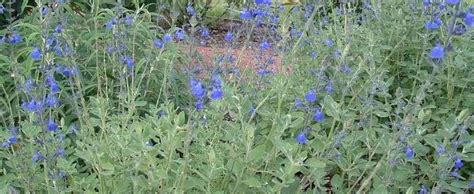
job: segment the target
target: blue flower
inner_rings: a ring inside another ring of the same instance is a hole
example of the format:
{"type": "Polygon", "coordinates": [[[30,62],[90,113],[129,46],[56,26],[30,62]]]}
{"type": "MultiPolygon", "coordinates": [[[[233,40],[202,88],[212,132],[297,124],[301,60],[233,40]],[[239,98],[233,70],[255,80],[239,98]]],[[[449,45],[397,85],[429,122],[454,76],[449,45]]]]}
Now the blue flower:
{"type": "Polygon", "coordinates": [[[42,56],[41,50],[37,47],[33,48],[33,49],[31,53],[31,56],[34,61],[37,61],[41,60],[42,56]]]}
{"type": "Polygon", "coordinates": [[[446,6],[442,1],[440,4],[439,2],[439,6],[438,6],[440,10],[444,10],[446,6]]]}
{"type": "Polygon", "coordinates": [[[233,34],[231,32],[227,32],[224,38],[224,40],[228,42],[232,42],[233,40],[233,34]]]}
{"type": "Polygon", "coordinates": [[[48,94],[46,99],[46,103],[47,103],[49,107],[54,108],[58,107],[59,105],[59,101],[56,95],[54,94],[48,94]]]}
{"type": "Polygon", "coordinates": [[[260,76],[264,76],[268,75],[272,73],[272,71],[261,68],[257,71],[257,74],[260,76]]]}
{"type": "Polygon", "coordinates": [[[56,93],[60,91],[60,88],[55,79],[54,76],[50,75],[49,74],[46,78],[46,82],[49,86],[50,89],[52,93],[56,93]]]}
{"type": "Polygon", "coordinates": [[[426,7],[430,6],[431,4],[430,0],[423,0],[423,5],[426,7]]]}
{"type": "Polygon", "coordinates": [[[18,43],[22,42],[22,36],[17,33],[18,32],[13,32],[8,38],[8,43],[12,44],[13,45],[20,44],[18,43]]]}
{"type": "Polygon", "coordinates": [[[303,107],[303,103],[300,99],[296,99],[295,102],[295,107],[298,108],[302,108],[303,107]]]}
{"type": "Polygon", "coordinates": [[[444,48],[439,44],[436,45],[436,46],[431,49],[431,52],[430,57],[433,59],[440,59],[444,58],[444,48]]]}
{"type": "Polygon", "coordinates": [[[205,89],[201,82],[198,81],[194,79],[191,79],[190,83],[191,87],[191,92],[193,96],[197,99],[203,99],[205,97],[206,93],[205,89]]]}
{"type": "Polygon", "coordinates": [[[60,157],[64,157],[65,153],[65,152],[64,148],[60,147],[59,146],[56,150],[56,156],[60,157]]]}
{"type": "Polygon", "coordinates": [[[332,47],[334,46],[334,44],[333,40],[332,40],[328,38],[329,39],[325,39],[324,43],[327,45],[325,46],[332,47]]]}
{"type": "Polygon", "coordinates": [[[255,3],[258,5],[271,5],[272,1],[270,0],[255,0],[255,3]]]}
{"type": "Polygon", "coordinates": [[[53,119],[50,118],[48,121],[47,126],[47,130],[51,132],[53,132],[57,131],[58,127],[58,126],[53,119]]]}
{"type": "Polygon", "coordinates": [[[422,185],[419,191],[419,194],[428,194],[428,189],[423,185],[422,185]]]}
{"type": "Polygon", "coordinates": [[[172,42],[173,41],[173,37],[169,34],[165,34],[163,37],[163,42],[165,43],[172,42]]]}
{"type": "Polygon", "coordinates": [[[199,101],[196,101],[195,105],[195,109],[198,111],[203,109],[204,107],[204,102],[203,104],[202,100],[197,100],[199,101]]]}
{"type": "Polygon", "coordinates": [[[133,23],[133,18],[130,16],[126,16],[124,20],[125,24],[129,26],[131,26],[133,23]]]}
{"type": "Polygon", "coordinates": [[[457,35],[461,35],[465,34],[467,30],[466,29],[464,25],[456,25],[454,29],[454,34],[457,35]]]}
{"type": "Polygon", "coordinates": [[[222,81],[219,75],[214,75],[211,80],[211,86],[212,90],[211,91],[211,99],[216,100],[220,99],[222,98],[224,94],[222,90],[222,81]]]}
{"type": "Polygon", "coordinates": [[[474,25],[474,14],[473,14],[469,12],[468,11],[465,15],[464,19],[464,23],[469,27],[473,27],[474,25]]]}
{"type": "Polygon", "coordinates": [[[461,1],[459,0],[446,0],[447,5],[448,4],[455,5],[459,3],[461,1]]]}
{"type": "Polygon", "coordinates": [[[455,169],[449,174],[454,177],[459,178],[460,176],[458,172],[458,169],[455,169]]]}
{"type": "Polygon", "coordinates": [[[305,95],[306,102],[307,101],[311,103],[313,103],[317,101],[317,95],[315,90],[312,90],[308,91],[305,95]]]}
{"type": "Polygon", "coordinates": [[[210,98],[214,100],[217,100],[222,98],[224,94],[222,90],[223,89],[214,89],[211,91],[211,95],[210,98]]]}
{"type": "Polygon", "coordinates": [[[261,51],[262,49],[263,51],[268,49],[271,48],[271,44],[269,43],[265,40],[265,41],[261,43],[260,47],[261,51]]]}
{"type": "Polygon", "coordinates": [[[252,14],[249,10],[245,9],[242,11],[241,10],[240,17],[242,20],[248,20],[252,19],[252,14]]]}
{"type": "Polygon", "coordinates": [[[63,29],[62,24],[58,24],[55,28],[54,32],[55,30],[55,33],[62,33],[63,31],[63,29]]]}
{"type": "Polygon", "coordinates": [[[456,157],[455,162],[455,168],[457,169],[461,169],[464,165],[462,161],[459,157],[456,157]]]}
{"type": "Polygon", "coordinates": [[[117,24],[117,22],[116,18],[112,18],[109,22],[106,23],[106,29],[112,30],[111,29],[117,24]]]}
{"type": "Polygon", "coordinates": [[[194,16],[196,12],[195,10],[190,3],[189,3],[187,7],[186,8],[186,12],[187,12],[189,16],[194,16]]]}
{"type": "Polygon", "coordinates": [[[42,6],[40,9],[40,11],[43,16],[48,14],[49,10],[49,8],[45,6],[42,6]]]}
{"type": "Polygon", "coordinates": [[[0,5],[0,14],[3,14],[5,12],[6,8],[1,4],[0,5]]]}
{"type": "Polygon", "coordinates": [[[135,64],[133,59],[131,57],[127,56],[122,56],[121,59],[123,64],[126,64],[128,68],[130,68],[134,67],[135,64]]]}
{"type": "Polygon", "coordinates": [[[313,119],[317,122],[323,122],[325,118],[324,113],[318,109],[318,111],[317,109],[314,115],[313,114],[313,119]]]}
{"type": "Polygon", "coordinates": [[[164,47],[164,43],[159,39],[155,39],[153,42],[154,47],[156,48],[163,49],[164,47]]]}
{"type": "Polygon", "coordinates": [[[207,30],[209,29],[205,27],[201,27],[200,32],[201,30],[201,36],[204,38],[209,38],[210,34],[209,30],[207,30]]]}
{"type": "Polygon", "coordinates": [[[299,144],[307,144],[308,140],[305,133],[303,132],[302,132],[297,135],[296,140],[299,144]]]}
{"type": "Polygon", "coordinates": [[[181,29],[178,29],[175,34],[177,39],[180,40],[184,40],[186,35],[185,36],[185,32],[181,29]]]}
{"type": "Polygon", "coordinates": [[[37,101],[33,99],[34,100],[32,100],[28,102],[23,102],[22,104],[22,108],[26,111],[33,113],[37,112],[41,112],[41,111],[43,108],[43,102],[39,101],[37,101]]]}
{"type": "Polygon", "coordinates": [[[441,155],[445,153],[445,146],[443,145],[439,145],[436,152],[437,152],[437,155],[441,155]]]}
{"type": "Polygon", "coordinates": [[[326,93],[331,94],[332,94],[333,90],[333,85],[332,81],[328,81],[328,82],[325,87],[326,93]]]}
{"type": "Polygon", "coordinates": [[[41,153],[40,151],[36,150],[32,158],[33,163],[34,162],[38,162],[44,160],[45,158],[41,153]]]}
{"type": "Polygon", "coordinates": [[[408,160],[409,160],[413,159],[415,154],[412,148],[408,146],[406,147],[405,148],[405,154],[408,160]]]}
{"type": "Polygon", "coordinates": [[[442,24],[442,20],[439,18],[437,18],[431,21],[429,21],[425,24],[425,28],[429,30],[434,30],[439,28],[442,24]]]}

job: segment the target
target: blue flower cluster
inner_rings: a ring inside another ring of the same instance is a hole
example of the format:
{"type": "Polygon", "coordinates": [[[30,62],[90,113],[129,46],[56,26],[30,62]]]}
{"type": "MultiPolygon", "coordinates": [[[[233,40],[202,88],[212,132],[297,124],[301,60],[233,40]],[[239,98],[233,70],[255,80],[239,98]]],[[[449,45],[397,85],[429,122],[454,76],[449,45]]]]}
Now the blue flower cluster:
{"type": "Polygon", "coordinates": [[[209,89],[210,95],[209,93],[209,98],[213,100],[219,100],[223,98],[224,97],[223,86],[222,80],[218,74],[214,74],[211,78],[210,82],[210,86],[211,87],[207,88],[202,84],[202,82],[197,80],[193,78],[190,79],[190,85],[191,93],[193,96],[195,100],[195,109],[197,110],[201,110],[203,109],[205,104],[205,100],[207,96],[208,91],[209,89]]]}

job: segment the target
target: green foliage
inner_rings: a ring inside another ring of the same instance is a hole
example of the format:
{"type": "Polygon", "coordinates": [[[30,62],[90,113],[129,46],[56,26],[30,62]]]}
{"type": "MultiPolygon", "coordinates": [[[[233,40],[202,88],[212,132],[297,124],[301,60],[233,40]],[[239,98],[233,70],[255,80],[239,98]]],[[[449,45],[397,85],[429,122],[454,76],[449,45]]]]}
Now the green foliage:
{"type": "MultiPolygon", "coordinates": [[[[426,15],[421,4],[401,1],[374,2],[371,9],[344,4],[345,15],[337,12],[333,3],[317,5],[312,13],[306,2],[279,10],[274,6],[262,8],[270,14],[280,14],[276,25],[265,19],[263,27],[271,26],[273,31],[260,31],[272,45],[271,54],[279,57],[282,71],[263,76],[251,71],[229,74],[223,61],[216,59],[215,69],[199,71],[191,63],[207,63],[195,54],[201,26],[212,22],[202,20],[204,16],[219,16],[231,10],[230,17],[238,16],[241,12],[228,8],[235,6],[256,7],[253,3],[214,1],[196,1],[197,16],[186,16],[187,1],[172,1],[123,1],[123,8],[110,1],[75,1],[52,8],[47,14],[41,14],[41,6],[30,6],[32,12],[1,30],[0,34],[10,38],[15,31],[24,37],[20,43],[14,44],[5,39],[0,45],[0,143],[0,193],[59,193],[63,192],[138,193],[355,193],[415,193],[424,186],[433,192],[463,192],[472,189],[474,150],[473,144],[474,64],[473,30],[469,27],[463,35],[454,35],[447,32],[451,16],[447,11],[440,15],[445,24],[438,30],[428,31],[424,25],[431,17],[426,15]],[[223,99],[211,99],[213,77],[220,72],[222,77],[223,99]],[[446,46],[444,58],[438,61],[429,57],[436,42],[446,46]],[[191,78],[205,85],[205,97],[198,99],[199,88],[192,84],[191,78]],[[311,90],[317,91],[317,102],[305,102],[305,94],[311,90]],[[59,99],[59,105],[48,105],[48,98],[54,95],[59,99]],[[36,61],[33,56],[33,48],[41,48],[42,56],[36,61]],[[176,33],[185,28],[186,38],[178,42],[176,33]],[[45,107],[39,108],[28,103],[41,99],[45,107]],[[164,43],[165,34],[173,34],[174,41],[164,43]],[[319,110],[325,119],[313,119],[319,110]],[[57,24],[62,24],[62,32],[54,32],[57,24]],[[301,133],[308,140],[304,143],[297,138],[301,133]],[[182,17],[170,14],[177,10],[183,13],[182,17]],[[163,41],[163,49],[156,45],[156,40],[163,41]],[[201,99],[204,109],[195,108],[201,99]],[[58,91],[54,91],[52,82],[57,83],[58,91]],[[156,18],[166,19],[165,25],[156,18]],[[415,153],[411,159],[408,149],[415,153]],[[460,168],[457,159],[463,162],[460,168]],[[54,50],[59,45],[60,51],[54,50]]],[[[257,28],[252,20],[243,22],[242,29],[235,29],[235,35],[249,36],[242,45],[249,44],[251,33],[257,28]]],[[[466,2],[457,8],[467,10],[466,2]]],[[[232,43],[224,42],[229,51],[232,43]]],[[[447,6],[454,12],[456,6],[447,6]]]]}

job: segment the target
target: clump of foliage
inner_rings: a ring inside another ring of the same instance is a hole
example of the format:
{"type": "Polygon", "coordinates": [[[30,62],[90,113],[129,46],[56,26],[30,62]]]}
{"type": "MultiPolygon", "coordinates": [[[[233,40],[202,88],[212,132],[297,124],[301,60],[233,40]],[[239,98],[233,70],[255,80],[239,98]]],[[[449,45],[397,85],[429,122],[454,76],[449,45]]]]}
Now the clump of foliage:
{"type": "MultiPolygon", "coordinates": [[[[232,28],[221,37],[212,33],[192,3],[186,5],[183,25],[178,26],[177,16],[147,9],[158,4],[135,4],[131,7],[115,4],[110,7],[82,2],[90,11],[79,12],[67,1],[37,1],[35,6],[26,6],[32,13],[21,18],[9,19],[6,29],[0,29],[0,144],[0,189],[1,193],[34,192],[167,193],[171,192],[242,193],[354,192],[389,193],[467,192],[474,187],[473,109],[474,105],[474,50],[473,43],[474,9],[462,0],[430,1],[375,1],[327,3],[309,0],[300,4],[280,5],[269,0],[256,0],[226,10],[241,26],[232,28]],[[218,46],[227,51],[208,64],[196,51],[203,46],[212,49],[218,46]],[[247,58],[251,58],[253,67],[245,69],[238,65],[247,58]],[[232,50],[247,50],[254,52],[254,56],[236,55],[232,50]],[[255,33],[263,38],[253,42],[255,33]],[[165,28],[161,21],[170,19],[165,28]],[[221,41],[217,46],[211,41],[221,41]]],[[[13,10],[4,1],[0,6],[0,14],[12,15],[13,10]]]]}

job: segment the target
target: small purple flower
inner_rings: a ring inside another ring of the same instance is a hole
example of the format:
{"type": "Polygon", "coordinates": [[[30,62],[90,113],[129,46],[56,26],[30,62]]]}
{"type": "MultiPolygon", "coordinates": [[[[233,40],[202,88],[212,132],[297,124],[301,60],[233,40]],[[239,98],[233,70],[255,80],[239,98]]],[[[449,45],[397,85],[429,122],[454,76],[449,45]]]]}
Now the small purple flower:
{"type": "Polygon", "coordinates": [[[264,76],[268,75],[272,73],[272,71],[261,68],[261,69],[258,70],[257,73],[259,76],[264,76]]]}
{"type": "Polygon", "coordinates": [[[155,39],[153,42],[154,47],[159,49],[163,49],[164,47],[164,43],[159,39],[155,39]]]}
{"type": "Polygon", "coordinates": [[[126,64],[128,68],[130,68],[134,67],[135,64],[133,59],[129,56],[122,56],[121,59],[123,64],[126,64]]]}
{"type": "Polygon", "coordinates": [[[455,5],[459,3],[461,1],[459,0],[446,0],[445,2],[448,4],[455,5]]]}
{"type": "Polygon", "coordinates": [[[214,100],[218,100],[222,98],[224,94],[222,90],[223,89],[213,89],[211,92],[210,98],[214,100]]]}
{"type": "Polygon", "coordinates": [[[352,69],[349,65],[345,64],[347,65],[343,65],[341,68],[341,72],[345,73],[346,74],[351,74],[352,73],[352,69]]]}
{"type": "Polygon", "coordinates": [[[50,118],[48,121],[47,125],[47,129],[49,132],[53,132],[57,131],[58,127],[58,126],[53,119],[50,118]]]}
{"type": "Polygon", "coordinates": [[[196,12],[192,5],[191,6],[190,2],[186,8],[186,12],[187,12],[189,16],[193,16],[197,13],[196,12]]]}
{"type": "Polygon", "coordinates": [[[425,24],[425,28],[429,30],[434,30],[439,28],[442,24],[442,20],[440,18],[436,18],[436,19],[429,21],[425,24]]]}
{"type": "Polygon", "coordinates": [[[110,30],[114,28],[113,27],[117,24],[117,19],[116,18],[112,18],[109,22],[106,23],[106,29],[110,30]]]}
{"type": "Polygon", "coordinates": [[[428,194],[428,189],[423,185],[422,185],[419,191],[419,194],[428,194]]]}
{"type": "Polygon", "coordinates": [[[184,40],[186,35],[184,31],[185,30],[179,29],[178,29],[175,34],[177,39],[180,40],[184,40]]]}
{"type": "Polygon", "coordinates": [[[212,89],[211,92],[211,99],[216,100],[221,99],[224,95],[224,93],[222,89],[222,81],[219,75],[218,76],[217,74],[212,76],[211,82],[210,84],[212,89]]]}
{"type": "Polygon", "coordinates": [[[124,20],[124,21],[127,26],[131,26],[133,23],[133,18],[130,16],[126,16],[124,20]]]}
{"type": "Polygon", "coordinates": [[[60,90],[60,88],[55,79],[53,75],[48,75],[46,78],[46,82],[49,86],[50,89],[52,93],[58,93],[60,90]]]}
{"type": "Polygon", "coordinates": [[[296,99],[295,102],[295,107],[298,108],[302,108],[303,107],[303,103],[300,99],[296,99]]]}
{"type": "Polygon", "coordinates": [[[203,27],[199,30],[201,31],[201,36],[204,38],[209,38],[210,37],[210,33],[208,29],[209,28],[203,27]]]}
{"type": "Polygon", "coordinates": [[[332,94],[333,90],[333,85],[332,81],[328,81],[328,82],[325,87],[326,93],[331,94],[332,94]]]}
{"type": "Polygon", "coordinates": [[[469,12],[468,11],[465,15],[464,19],[464,23],[469,27],[474,27],[474,14],[469,12]]]}
{"type": "Polygon", "coordinates": [[[430,57],[433,59],[440,59],[444,58],[444,49],[440,44],[436,44],[436,46],[431,49],[431,52],[430,57]]]}
{"type": "Polygon", "coordinates": [[[227,32],[224,38],[224,40],[228,42],[232,42],[233,40],[233,34],[231,32],[227,32]]]}
{"type": "Polygon", "coordinates": [[[41,14],[44,16],[48,14],[49,12],[49,8],[45,6],[42,6],[40,9],[41,14]]]}
{"type": "Polygon", "coordinates": [[[256,4],[271,5],[272,4],[272,0],[256,0],[256,4]]]}
{"type": "Polygon", "coordinates": [[[39,162],[45,159],[45,158],[41,153],[40,151],[36,150],[32,158],[32,161],[35,162],[39,162]]]}
{"type": "Polygon", "coordinates": [[[261,43],[260,48],[260,49],[264,51],[270,48],[271,48],[271,44],[266,41],[265,41],[261,43]]]}
{"type": "Polygon", "coordinates": [[[59,105],[59,101],[55,94],[48,94],[46,99],[46,103],[47,103],[49,107],[54,108],[58,107],[59,105]]]}
{"type": "Polygon", "coordinates": [[[18,43],[22,42],[22,36],[17,33],[18,32],[13,32],[8,38],[8,43],[12,44],[13,45],[20,44],[18,43]]]}
{"type": "Polygon", "coordinates": [[[459,178],[460,176],[458,172],[458,169],[455,169],[449,174],[454,177],[459,178]]]}
{"type": "Polygon", "coordinates": [[[438,157],[439,156],[445,153],[445,149],[446,150],[444,145],[439,145],[436,152],[437,152],[438,157]]]}
{"type": "Polygon", "coordinates": [[[4,4],[0,4],[0,14],[3,14],[4,13],[6,9],[3,5],[4,4]]]}
{"type": "Polygon", "coordinates": [[[320,122],[319,123],[324,121],[325,117],[323,112],[322,111],[318,109],[318,111],[317,109],[314,115],[313,114],[313,118],[316,122],[320,122]]]}
{"type": "Polygon", "coordinates": [[[309,103],[313,103],[317,101],[317,95],[315,90],[312,90],[308,91],[305,95],[305,100],[309,102],[309,103]]]}
{"type": "Polygon", "coordinates": [[[60,147],[59,146],[56,150],[56,156],[60,157],[64,157],[65,153],[65,152],[64,148],[60,147]]]}
{"type": "Polygon", "coordinates": [[[37,61],[41,60],[42,56],[41,50],[37,47],[33,48],[33,49],[31,53],[31,56],[34,61],[37,61]]]}
{"type": "Polygon", "coordinates": [[[33,113],[36,112],[40,112],[41,109],[42,111],[43,105],[42,103],[35,100],[32,100],[28,102],[23,102],[22,104],[22,108],[26,111],[33,113]]]}
{"type": "Polygon", "coordinates": [[[334,44],[333,40],[332,40],[328,38],[329,39],[325,39],[324,43],[327,45],[325,46],[332,47],[334,46],[334,44]]]}
{"type": "Polygon", "coordinates": [[[202,100],[197,100],[199,101],[196,101],[195,105],[195,109],[198,111],[202,110],[204,107],[204,102],[203,104],[202,100]]]}
{"type": "Polygon", "coordinates": [[[406,147],[405,148],[405,154],[408,160],[412,160],[413,159],[415,154],[412,148],[408,146],[406,147]]]}
{"type": "Polygon", "coordinates": [[[190,83],[191,87],[191,92],[193,96],[197,99],[203,99],[206,94],[206,92],[202,83],[194,79],[191,79],[190,83]]]}
{"type": "Polygon", "coordinates": [[[455,168],[457,169],[461,169],[464,165],[462,161],[459,157],[456,157],[455,162],[455,168]]]}
{"type": "Polygon", "coordinates": [[[62,24],[58,24],[55,28],[55,33],[59,33],[58,34],[63,32],[63,29],[62,24]]]}
{"type": "Polygon", "coordinates": [[[248,20],[252,19],[252,14],[249,10],[245,9],[242,11],[241,10],[240,17],[242,20],[248,20]]]}
{"type": "Polygon", "coordinates": [[[307,144],[308,140],[305,133],[303,132],[302,132],[297,135],[296,140],[299,144],[307,144]]]}
{"type": "Polygon", "coordinates": [[[168,43],[173,41],[173,37],[169,34],[165,34],[163,37],[163,41],[164,43],[168,43]]]}
{"type": "Polygon", "coordinates": [[[466,29],[464,25],[456,25],[454,29],[454,34],[457,35],[461,35],[465,34],[467,30],[466,29]]]}

